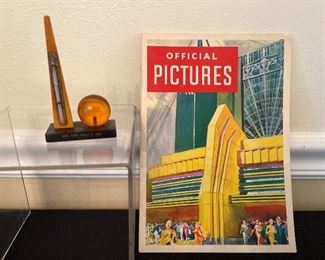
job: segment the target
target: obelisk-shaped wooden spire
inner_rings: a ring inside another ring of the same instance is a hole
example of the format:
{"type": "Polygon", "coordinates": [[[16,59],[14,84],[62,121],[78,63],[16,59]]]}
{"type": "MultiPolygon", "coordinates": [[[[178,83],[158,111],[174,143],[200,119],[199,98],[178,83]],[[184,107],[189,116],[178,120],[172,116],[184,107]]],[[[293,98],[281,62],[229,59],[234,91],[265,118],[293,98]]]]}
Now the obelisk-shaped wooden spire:
{"type": "Polygon", "coordinates": [[[71,112],[67,94],[65,85],[61,66],[53,32],[50,17],[48,16],[44,16],[44,21],[46,40],[48,59],[51,88],[52,107],[54,126],[56,129],[67,128],[73,128],[74,125],[71,112]]]}

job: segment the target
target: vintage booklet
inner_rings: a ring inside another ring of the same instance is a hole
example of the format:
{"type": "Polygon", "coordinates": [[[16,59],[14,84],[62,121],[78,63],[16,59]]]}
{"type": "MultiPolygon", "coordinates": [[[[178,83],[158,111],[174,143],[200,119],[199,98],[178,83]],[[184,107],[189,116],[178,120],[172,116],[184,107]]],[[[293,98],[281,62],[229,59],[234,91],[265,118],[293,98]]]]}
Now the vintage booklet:
{"type": "Polygon", "coordinates": [[[296,252],[294,232],[290,171],[289,128],[291,47],[289,36],[277,34],[144,34],[142,40],[142,96],[141,119],[142,134],[141,148],[140,205],[140,216],[139,247],[141,252],[296,252]]]}

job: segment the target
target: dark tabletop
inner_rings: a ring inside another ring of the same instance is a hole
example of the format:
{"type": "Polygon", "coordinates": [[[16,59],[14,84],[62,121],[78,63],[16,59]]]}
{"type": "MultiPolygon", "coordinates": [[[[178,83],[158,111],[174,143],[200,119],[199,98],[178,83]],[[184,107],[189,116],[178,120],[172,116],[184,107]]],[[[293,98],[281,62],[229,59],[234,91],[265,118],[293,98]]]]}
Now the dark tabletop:
{"type": "MultiPolygon", "coordinates": [[[[41,259],[43,260],[50,259],[128,259],[128,210],[64,210],[38,211],[34,210],[31,214],[6,257],[5,259],[41,259]]],[[[298,259],[325,259],[325,211],[323,212],[295,212],[294,214],[297,245],[298,254],[187,254],[183,253],[173,254],[139,254],[137,248],[137,233],[136,236],[136,259],[176,259],[180,260],[185,259],[218,259],[264,259],[298,259]]]]}

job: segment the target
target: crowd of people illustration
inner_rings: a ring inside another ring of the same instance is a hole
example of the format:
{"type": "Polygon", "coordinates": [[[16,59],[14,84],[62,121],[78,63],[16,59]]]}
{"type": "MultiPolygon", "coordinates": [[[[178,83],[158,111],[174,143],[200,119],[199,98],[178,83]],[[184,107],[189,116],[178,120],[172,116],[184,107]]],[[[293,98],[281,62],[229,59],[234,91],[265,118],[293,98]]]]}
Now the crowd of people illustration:
{"type": "Polygon", "coordinates": [[[278,216],[275,220],[271,219],[264,221],[254,220],[256,221],[249,221],[243,220],[240,229],[240,233],[243,239],[243,243],[246,245],[267,245],[284,244],[288,244],[288,236],[287,223],[278,216]]]}
{"type": "MultiPolygon", "coordinates": [[[[214,238],[212,238],[210,233],[204,234],[202,230],[201,225],[198,221],[190,222],[173,222],[169,219],[162,223],[147,223],[146,228],[146,244],[153,244],[170,245],[175,244],[192,244],[209,245],[216,244],[214,238]]],[[[243,220],[240,226],[240,230],[239,232],[243,240],[243,244],[248,245],[265,245],[288,244],[288,236],[287,223],[279,217],[275,219],[270,219],[266,221],[254,220],[243,220]]]]}
{"type": "Polygon", "coordinates": [[[202,231],[200,222],[184,222],[174,223],[170,220],[168,220],[164,223],[147,223],[146,230],[146,236],[147,244],[160,244],[164,245],[179,244],[187,244],[185,243],[194,244],[203,244],[209,242],[210,237],[204,237],[202,231]]]}

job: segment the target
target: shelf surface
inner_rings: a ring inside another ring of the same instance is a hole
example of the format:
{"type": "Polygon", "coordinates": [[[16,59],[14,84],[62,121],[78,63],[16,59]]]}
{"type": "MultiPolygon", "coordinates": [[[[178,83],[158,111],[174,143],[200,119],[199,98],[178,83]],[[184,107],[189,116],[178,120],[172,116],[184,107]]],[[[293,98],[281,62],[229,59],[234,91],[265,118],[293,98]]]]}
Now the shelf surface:
{"type": "MultiPolygon", "coordinates": [[[[127,210],[89,211],[84,210],[80,211],[73,210],[65,211],[42,211],[32,211],[31,217],[27,222],[8,254],[8,259],[40,259],[53,259],[53,255],[57,259],[127,259],[128,242],[126,235],[128,231],[127,218],[128,214],[127,210]]],[[[298,252],[294,254],[284,253],[261,254],[253,253],[220,253],[216,254],[210,253],[139,253],[137,246],[135,250],[135,259],[140,260],[149,260],[153,259],[158,260],[168,259],[187,260],[196,259],[213,260],[234,259],[267,260],[282,259],[286,260],[307,259],[325,259],[325,245],[324,241],[325,223],[325,212],[299,212],[294,212],[295,228],[298,252]]],[[[135,235],[135,244],[138,245],[138,235],[135,235]]],[[[138,224],[136,224],[136,230],[138,230],[138,224]]]]}
{"type": "MultiPolygon", "coordinates": [[[[133,141],[133,136],[136,108],[131,105],[112,105],[112,112],[111,119],[115,119],[117,130],[117,138],[109,138],[48,143],[45,140],[45,133],[49,125],[52,121],[52,114],[51,107],[30,106],[22,107],[11,107],[9,111],[14,135],[19,157],[21,170],[41,170],[80,169],[113,168],[117,169],[130,167],[130,163],[133,141]]],[[[2,156],[0,163],[0,171],[8,171],[17,169],[17,163],[9,161],[11,157],[2,156]]],[[[73,116],[74,120],[79,120],[76,112],[73,116]]],[[[1,139],[7,139],[3,135],[1,139]]],[[[72,108],[73,112],[78,110],[72,108]]],[[[5,146],[0,149],[6,149],[5,146]]]]}

